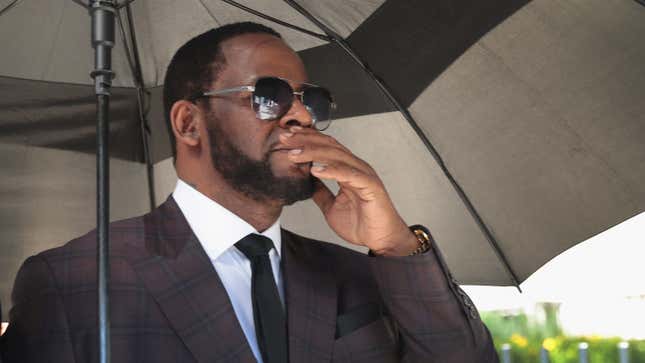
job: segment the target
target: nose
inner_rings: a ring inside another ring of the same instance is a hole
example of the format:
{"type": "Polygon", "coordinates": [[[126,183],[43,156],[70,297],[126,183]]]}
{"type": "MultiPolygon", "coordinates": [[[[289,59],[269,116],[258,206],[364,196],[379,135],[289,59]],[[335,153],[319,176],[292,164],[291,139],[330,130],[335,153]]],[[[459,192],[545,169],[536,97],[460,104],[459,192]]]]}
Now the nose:
{"type": "Polygon", "coordinates": [[[288,128],[292,126],[311,127],[313,126],[313,121],[312,116],[307,110],[303,103],[302,103],[300,95],[294,94],[294,99],[292,103],[291,107],[287,113],[281,118],[279,123],[280,127],[284,128],[288,128]]]}

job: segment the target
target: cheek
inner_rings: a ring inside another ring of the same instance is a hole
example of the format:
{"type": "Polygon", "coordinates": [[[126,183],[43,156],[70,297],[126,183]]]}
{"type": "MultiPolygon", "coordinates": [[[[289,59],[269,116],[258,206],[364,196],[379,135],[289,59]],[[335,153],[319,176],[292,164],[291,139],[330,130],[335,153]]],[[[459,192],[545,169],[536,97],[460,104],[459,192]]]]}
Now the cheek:
{"type": "Polygon", "coordinates": [[[221,124],[219,128],[223,137],[227,137],[229,143],[233,145],[245,154],[255,160],[260,160],[264,158],[270,147],[271,134],[274,128],[271,123],[257,119],[254,112],[247,107],[245,108],[234,105],[224,105],[214,113],[217,119],[221,124]]]}

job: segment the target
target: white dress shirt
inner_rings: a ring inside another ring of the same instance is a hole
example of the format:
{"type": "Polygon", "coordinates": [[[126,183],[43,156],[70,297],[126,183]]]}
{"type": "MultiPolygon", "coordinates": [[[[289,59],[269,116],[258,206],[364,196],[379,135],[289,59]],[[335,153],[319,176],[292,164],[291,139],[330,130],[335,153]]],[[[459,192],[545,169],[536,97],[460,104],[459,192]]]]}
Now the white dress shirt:
{"type": "Polygon", "coordinates": [[[251,225],[233,213],[179,179],[172,195],[189,225],[209,257],[225,288],[232,304],[234,311],[253,353],[257,361],[263,363],[257,341],[254,324],[251,291],[251,269],[250,262],[243,253],[236,248],[234,244],[250,233],[261,234],[273,240],[274,248],[270,250],[269,256],[281,301],[284,307],[284,296],[282,275],[280,270],[281,236],[279,219],[265,231],[259,232],[251,225]]]}

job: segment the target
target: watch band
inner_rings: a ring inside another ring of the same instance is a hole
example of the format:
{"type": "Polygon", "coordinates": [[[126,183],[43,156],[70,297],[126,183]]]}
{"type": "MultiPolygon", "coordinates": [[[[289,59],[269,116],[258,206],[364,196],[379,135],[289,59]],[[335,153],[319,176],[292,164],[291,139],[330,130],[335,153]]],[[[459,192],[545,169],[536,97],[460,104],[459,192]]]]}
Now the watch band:
{"type": "MultiPolygon", "coordinates": [[[[418,243],[418,247],[409,256],[411,256],[427,252],[431,249],[432,241],[432,237],[428,229],[421,225],[414,225],[409,227],[417,239],[418,243]]],[[[370,249],[368,253],[369,256],[374,257],[379,256],[370,249]]]]}
{"type": "Polygon", "coordinates": [[[431,237],[429,231],[424,227],[420,225],[414,225],[409,227],[416,237],[419,244],[416,250],[408,256],[418,255],[416,254],[424,253],[430,250],[431,244],[431,237]]]}

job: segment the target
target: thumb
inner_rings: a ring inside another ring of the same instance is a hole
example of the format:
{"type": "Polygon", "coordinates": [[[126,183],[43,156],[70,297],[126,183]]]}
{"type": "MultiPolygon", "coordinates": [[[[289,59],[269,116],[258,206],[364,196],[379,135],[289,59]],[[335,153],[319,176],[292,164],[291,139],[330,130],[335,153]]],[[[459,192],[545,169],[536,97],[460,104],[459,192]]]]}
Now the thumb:
{"type": "Polygon", "coordinates": [[[331,191],[319,178],[315,178],[314,184],[315,190],[312,198],[316,204],[321,210],[325,214],[327,210],[331,207],[334,202],[335,198],[334,194],[331,191]]]}

